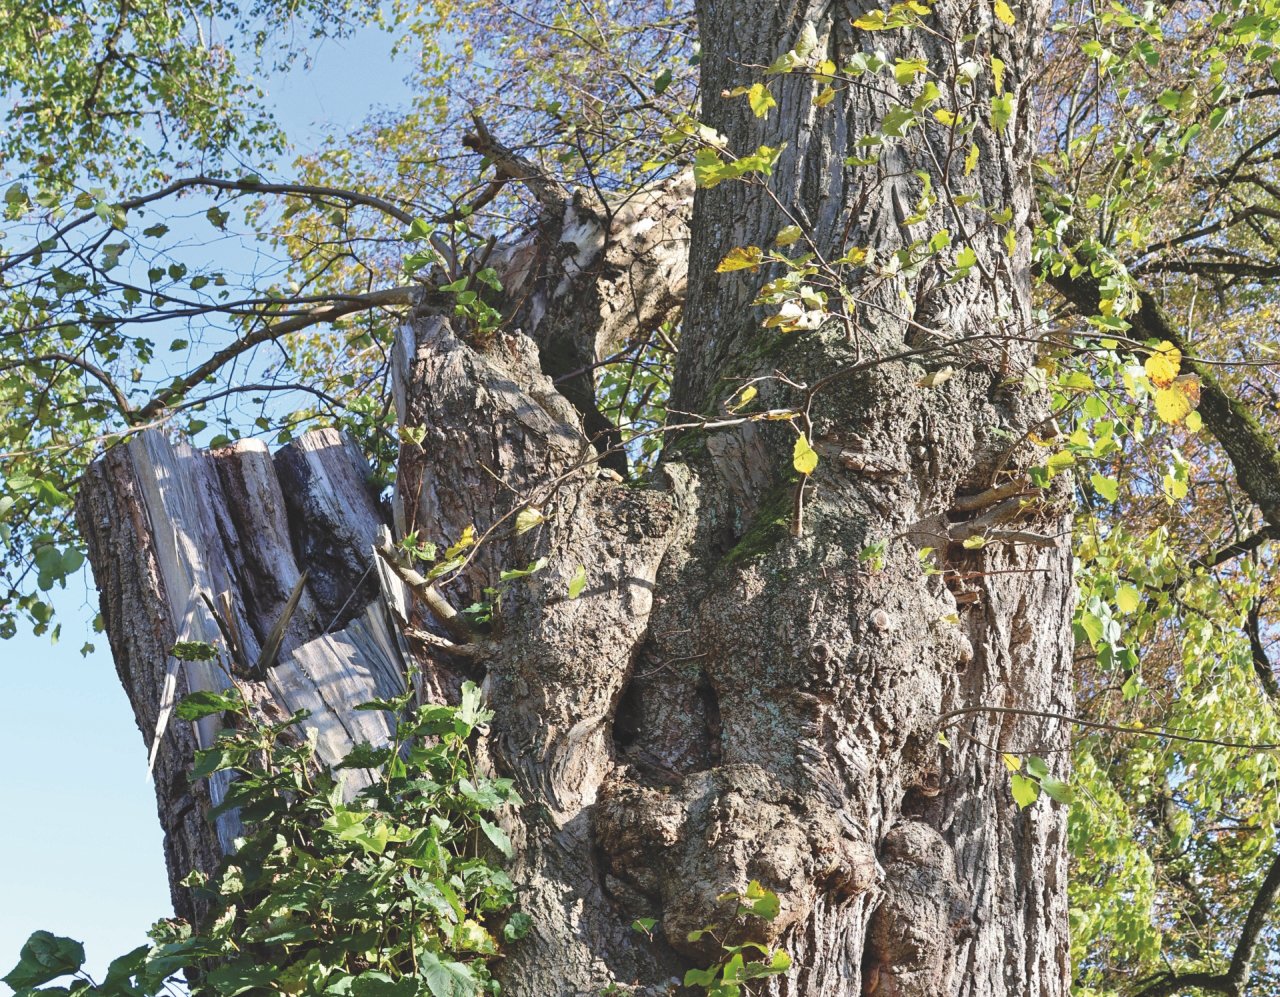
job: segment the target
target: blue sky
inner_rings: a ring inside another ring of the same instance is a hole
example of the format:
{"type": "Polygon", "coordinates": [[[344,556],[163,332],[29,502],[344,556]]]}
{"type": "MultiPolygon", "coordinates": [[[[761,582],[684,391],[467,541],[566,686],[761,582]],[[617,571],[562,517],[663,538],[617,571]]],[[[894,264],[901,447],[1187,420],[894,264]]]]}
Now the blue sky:
{"type": "MultiPolygon", "coordinates": [[[[0,832],[0,976],[16,963],[20,947],[32,930],[43,929],[75,938],[85,944],[90,973],[99,979],[109,960],[141,944],[152,920],[171,914],[155,800],[146,772],[146,748],[114,671],[104,636],[89,633],[97,602],[86,572],[85,579],[53,596],[64,629],[61,643],[25,634],[0,643],[0,832]],[[78,651],[87,639],[99,649],[86,659],[78,651]]],[[[404,69],[391,62],[389,35],[370,29],[342,42],[327,41],[310,67],[268,81],[275,112],[299,150],[306,150],[320,135],[351,129],[377,107],[394,107],[405,101],[404,69]]]]}

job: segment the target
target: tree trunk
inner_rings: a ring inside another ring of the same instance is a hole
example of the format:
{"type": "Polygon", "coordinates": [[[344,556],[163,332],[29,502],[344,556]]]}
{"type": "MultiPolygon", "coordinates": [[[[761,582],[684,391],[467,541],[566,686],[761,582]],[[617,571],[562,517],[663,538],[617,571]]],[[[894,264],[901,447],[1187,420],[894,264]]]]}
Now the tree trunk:
{"type": "MultiPolygon", "coordinates": [[[[757,880],[780,896],[779,918],[740,927],[738,936],[788,948],[794,968],[760,989],[778,997],[1066,994],[1065,813],[1047,800],[1017,811],[1000,752],[1043,755],[1062,775],[1069,738],[1062,724],[1033,716],[974,711],[940,741],[940,717],[977,706],[1065,713],[1070,708],[1070,559],[1064,503],[1022,499],[1029,435],[1048,415],[1044,399],[1018,386],[1033,358],[1029,283],[1031,122],[1025,106],[999,131],[981,118],[972,136],[981,158],[968,175],[931,118],[864,168],[844,164],[885,115],[896,84],[849,85],[819,108],[812,74],[771,80],[778,107],[764,120],[721,92],[751,82],[813,22],[824,55],[839,64],[871,43],[943,68],[968,55],[924,32],[858,35],[844,6],[707,1],[699,5],[705,119],[739,152],[786,143],[766,196],[759,185],[726,182],[695,196],[687,257],[672,225],[688,195],[678,182],[639,202],[665,236],[631,214],[568,202],[543,228],[556,252],[519,270],[548,306],[513,311],[523,327],[475,349],[443,313],[425,304],[403,329],[394,355],[400,424],[423,432],[421,444],[404,443],[391,512],[361,487],[358,455],[333,433],[311,434],[272,457],[246,444],[204,456],[150,434],[109,454],[85,480],[79,509],[117,665],[145,736],[151,737],[172,641],[218,636],[197,592],[226,596],[250,657],[305,568],[307,596],[258,695],[284,710],[309,707],[331,753],[382,733],[351,707],[402,682],[409,659],[422,665],[424,698],[449,696],[463,678],[480,678],[497,715],[483,749],[489,765],[515,778],[527,804],[511,821],[522,901],[535,926],[499,967],[508,994],[595,995],[611,983],[654,995],[719,953],[689,930],[732,923],[732,904],[718,899],[757,880]],[[746,379],[784,373],[759,385],[766,407],[807,407],[820,466],[802,488],[792,468],[793,425],[761,421],[673,436],[654,480],[628,485],[598,471],[581,416],[550,380],[604,354],[620,335],[618,293],[630,295],[641,327],[686,301],[673,410],[716,415],[746,379]],[[870,267],[850,274],[858,304],[844,323],[792,335],[761,329],[760,274],[714,272],[733,246],[765,245],[796,219],[825,256],[872,246],[878,261],[945,226],[986,263],[955,284],[931,266],[889,277],[870,267]],[[500,570],[547,558],[547,568],[505,589],[491,628],[461,655],[411,634],[449,629],[377,567],[371,550],[383,522],[447,543],[472,524],[486,540],[446,597],[457,607],[482,597],[500,570]],[[926,173],[933,187],[1011,211],[1002,225],[944,198],[917,211],[926,173]],[[517,536],[512,514],[531,504],[547,519],[517,536]],[[639,916],[659,920],[653,941],[628,927],[639,916]],[[579,564],[589,580],[580,598],[567,596],[579,564]]],[[[211,733],[172,724],[159,751],[156,785],[172,881],[214,863],[235,827],[206,828],[199,815],[222,788],[186,783],[192,749],[211,733]]],[[[1045,5],[1022,5],[1016,26],[1003,26],[985,5],[941,3],[929,23],[953,38],[972,32],[1007,64],[1004,86],[1019,93],[1032,72],[1045,5]]],[[[217,684],[219,676],[187,667],[188,688],[217,684]]],[[[200,915],[176,884],[178,912],[200,915]]]]}

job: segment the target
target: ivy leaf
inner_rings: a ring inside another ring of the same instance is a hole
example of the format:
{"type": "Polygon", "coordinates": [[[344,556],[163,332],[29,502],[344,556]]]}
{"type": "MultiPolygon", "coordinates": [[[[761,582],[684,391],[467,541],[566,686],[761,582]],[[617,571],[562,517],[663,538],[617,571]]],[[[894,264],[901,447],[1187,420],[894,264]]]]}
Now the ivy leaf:
{"type": "Polygon", "coordinates": [[[504,940],[511,942],[517,941],[526,936],[533,926],[533,920],[531,916],[521,911],[517,911],[511,915],[504,927],[502,932],[504,940]]]}
{"type": "Polygon", "coordinates": [[[244,705],[239,697],[205,690],[199,690],[186,695],[174,710],[179,719],[194,721],[208,716],[217,715],[227,712],[238,712],[244,705]]]}

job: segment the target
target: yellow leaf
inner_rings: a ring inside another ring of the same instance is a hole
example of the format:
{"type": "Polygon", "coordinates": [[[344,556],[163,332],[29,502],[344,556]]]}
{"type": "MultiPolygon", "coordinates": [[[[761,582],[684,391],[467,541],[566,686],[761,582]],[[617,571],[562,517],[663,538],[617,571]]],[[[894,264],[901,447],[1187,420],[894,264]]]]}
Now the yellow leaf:
{"type": "Polygon", "coordinates": [[[1005,62],[994,55],[991,58],[991,64],[994,80],[995,91],[997,95],[1003,94],[1004,88],[1003,84],[1005,71],[1005,62]]]}
{"type": "Polygon", "coordinates": [[[996,17],[1003,23],[1008,26],[1014,25],[1015,21],[1015,17],[1006,0],[995,0],[994,8],[996,17]]]}
{"type": "Polygon", "coordinates": [[[864,31],[875,31],[884,30],[886,25],[886,20],[884,12],[879,10],[874,10],[865,14],[853,21],[854,27],[864,31]]]}
{"type": "Polygon", "coordinates": [[[803,434],[797,437],[793,453],[793,467],[801,474],[806,476],[812,474],[818,463],[818,456],[807,439],[803,434]]]}
{"type": "Polygon", "coordinates": [[[802,236],[803,232],[799,225],[789,225],[780,230],[775,238],[775,245],[782,247],[791,245],[798,241],[802,236]]]}
{"type": "Polygon", "coordinates": [[[762,83],[756,83],[748,88],[748,102],[755,116],[759,118],[767,116],[769,109],[777,105],[771,92],[762,83]]]}
{"type": "Polygon", "coordinates": [[[1141,605],[1141,594],[1135,586],[1129,585],[1123,585],[1116,590],[1116,604],[1122,613],[1128,614],[1133,612],[1141,605]]]}
{"type": "Polygon", "coordinates": [[[965,159],[964,166],[964,172],[967,177],[972,173],[978,162],[980,151],[976,143],[971,145],[965,159]]]}
{"type": "Polygon", "coordinates": [[[1154,398],[1157,415],[1160,420],[1167,423],[1175,424],[1183,420],[1199,405],[1199,379],[1194,375],[1181,375],[1174,379],[1170,386],[1157,389],[1154,398]]]}
{"type": "Polygon", "coordinates": [[[916,383],[917,387],[928,388],[937,387],[951,378],[954,374],[954,368],[948,365],[936,371],[930,372],[919,379],[916,383]]]}
{"type": "Polygon", "coordinates": [[[758,392],[755,386],[750,385],[741,390],[734,404],[730,407],[730,411],[736,412],[741,410],[755,398],[758,392]]]}
{"type": "Polygon", "coordinates": [[[468,525],[463,531],[458,540],[446,550],[444,560],[449,561],[456,557],[475,543],[475,530],[474,525],[468,525]]]}
{"type": "Polygon", "coordinates": [[[835,88],[827,84],[813,99],[813,103],[815,107],[824,107],[832,102],[836,94],[835,88]]]}
{"type": "Polygon", "coordinates": [[[893,71],[896,82],[902,85],[910,84],[920,73],[927,71],[927,61],[922,59],[909,59],[905,60],[897,60],[893,71]]]}
{"type": "Polygon", "coordinates": [[[952,127],[959,118],[953,111],[940,108],[933,112],[935,119],[945,126],[952,127]]]}
{"type": "Polygon", "coordinates": [[[540,510],[535,507],[530,506],[521,510],[516,516],[515,533],[519,536],[545,521],[545,517],[540,510]]]}
{"type": "Polygon", "coordinates": [[[1175,424],[1181,421],[1191,410],[1190,406],[1184,394],[1174,388],[1161,388],[1156,391],[1154,398],[1157,416],[1162,422],[1175,424]]]}
{"type": "Polygon", "coordinates": [[[1181,353],[1170,341],[1162,341],[1145,361],[1144,366],[1147,375],[1157,387],[1166,387],[1173,382],[1180,369],[1181,353]]]}
{"type": "Polygon", "coordinates": [[[748,246],[731,249],[716,268],[717,272],[723,273],[747,269],[752,270],[758,269],[762,262],[763,252],[758,246],[748,246]]]}
{"type": "Polygon", "coordinates": [[[986,544],[986,538],[980,535],[975,535],[964,540],[962,544],[963,548],[972,550],[983,548],[986,544]]]}
{"type": "Polygon", "coordinates": [[[1193,409],[1198,407],[1200,400],[1200,380],[1197,374],[1182,374],[1174,379],[1174,386],[1184,393],[1193,409]]]}
{"type": "Polygon", "coordinates": [[[1015,773],[1021,770],[1022,763],[1020,758],[1016,755],[1009,753],[1002,753],[1002,760],[1006,766],[1010,771],[1015,773]]]}

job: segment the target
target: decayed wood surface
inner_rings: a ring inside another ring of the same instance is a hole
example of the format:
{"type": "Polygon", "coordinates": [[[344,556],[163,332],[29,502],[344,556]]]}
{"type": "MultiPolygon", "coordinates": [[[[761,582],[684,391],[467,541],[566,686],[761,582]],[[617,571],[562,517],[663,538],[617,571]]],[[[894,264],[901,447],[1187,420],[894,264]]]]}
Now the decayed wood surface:
{"type": "MultiPolygon", "coordinates": [[[[89,548],[113,655],[144,739],[154,735],[166,672],[177,670],[177,692],[226,689],[231,679],[219,663],[177,662],[168,653],[177,640],[224,644],[201,593],[229,618],[246,658],[252,663],[304,570],[309,580],[266,682],[246,681],[243,686],[282,717],[306,709],[321,758],[334,763],[357,742],[381,742],[389,734],[383,713],[351,710],[356,703],[401,692],[406,672],[400,630],[388,617],[371,551],[385,519],[367,482],[367,466],[361,454],[334,430],[308,433],[273,456],[257,441],[245,441],[208,454],[149,430],[96,464],[82,486],[78,519],[89,548]]],[[[171,879],[177,881],[194,867],[209,871],[239,831],[234,812],[221,816],[211,837],[204,814],[226,791],[223,778],[190,786],[188,779],[194,749],[211,745],[218,721],[211,717],[192,725],[171,720],[159,747],[154,775],[171,879]]],[[[174,889],[175,907],[181,915],[196,915],[186,891],[174,889]]],[[[350,774],[349,792],[359,788],[361,774],[350,774]]]]}

